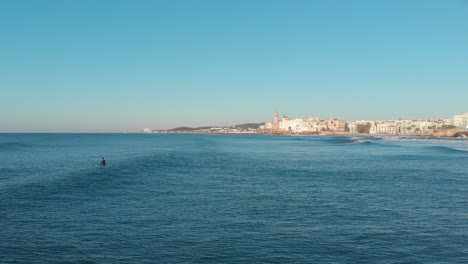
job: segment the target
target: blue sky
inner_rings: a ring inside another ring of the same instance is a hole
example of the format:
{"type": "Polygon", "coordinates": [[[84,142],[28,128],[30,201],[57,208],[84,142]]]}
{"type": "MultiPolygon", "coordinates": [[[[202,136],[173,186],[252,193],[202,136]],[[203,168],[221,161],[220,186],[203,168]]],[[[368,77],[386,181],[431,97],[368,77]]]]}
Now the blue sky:
{"type": "Polygon", "coordinates": [[[145,128],[164,129],[180,126],[229,125],[251,122],[271,121],[274,110],[292,117],[314,116],[343,119],[446,118],[468,111],[468,0],[394,0],[390,1],[358,0],[274,1],[239,0],[95,1],[46,1],[2,0],[0,6],[0,132],[136,132],[145,128]]]}

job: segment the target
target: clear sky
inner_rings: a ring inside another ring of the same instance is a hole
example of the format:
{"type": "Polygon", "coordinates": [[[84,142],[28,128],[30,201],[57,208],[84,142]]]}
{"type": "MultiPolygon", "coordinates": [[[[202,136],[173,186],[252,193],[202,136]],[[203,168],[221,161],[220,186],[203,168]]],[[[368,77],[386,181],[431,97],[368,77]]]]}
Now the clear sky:
{"type": "Polygon", "coordinates": [[[144,128],[165,129],[180,126],[227,125],[251,122],[272,121],[274,111],[296,118],[312,115],[325,119],[331,117],[341,119],[447,118],[468,111],[468,1],[462,0],[314,0],[184,0],[121,1],[113,0],[48,1],[1,0],[0,8],[0,132],[136,132],[144,128]]]}

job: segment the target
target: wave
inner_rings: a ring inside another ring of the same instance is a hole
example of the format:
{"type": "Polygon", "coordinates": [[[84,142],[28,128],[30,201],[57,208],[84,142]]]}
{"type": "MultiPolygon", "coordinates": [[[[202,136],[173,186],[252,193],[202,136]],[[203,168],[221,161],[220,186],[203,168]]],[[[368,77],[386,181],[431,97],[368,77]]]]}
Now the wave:
{"type": "MultiPolygon", "coordinates": [[[[81,168],[57,169],[47,170],[40,173],[31,172],[31,177],[22,178],[21,180],[14,179],[0,183],[0,192],[9,193],[22,192],[27,189],[33,197],[39,188],[44,195],[49,194],[61,193],[65,190],[71,192],[85,192],[95,190],[121,188],[121,186],[129,186],[149,175],[159,176],[172,174],[176,172],[184,175],[192,174],[196,171],[203,170],[206,166],[206,162],[213,164],[218,164],[221,160],[225,163],[228,158],[213,154],[212,150],[206,150],[196,154],[184,152],[152,153],[145,155],[117,160],[105,167],[101,167],[90,164],[81,168]]],[[[0,172],[5,171],[9,174],[16,172],[0,168],[0,172]]]]}
{"type": "Polygon", "coordinates": [[[449,147],[443,146],[430,146],[425,148],[428,149],[440,152],[447,153],[468,153],[468,151],[467,150],[463,150],[449,147]]]}
{"type": "Polygon", "coordinates": [[[315,137],[307,135],[288,135],[284,136],[280,136],[286,140],[293,141],[303,141],[314,140],[318,137],[315,136],[315,137]]]}
{"type": "Polygon", "coordinates": [[[0,150],[13,150],[23,148],[28,148],[33,146],[32,144],[28,144],[19,142],[3,142],[5,143],[0,143],[0,150]]]}
{"type": "Polygon", "coordinates": [[[385,138],[381,137],[375,137],[371,136],[367,136],[362,139],[371,140],[382,140],[385,138]]]}
{"type": "Polygon", "coordinates": [[[369,145],[367,146],[376,145],[388,146],[371,141],[375,139],[371,137],[335,137],[328,140],[326,142],[338,145],[369,145]]]}
{"type": "Polygon", "coordinates": [[[348,137],[350,136],[346,136],[342,137],[334,137],[326,140],[327,143],[330,143],[335,145],[348,146],[369,146],[390,147],[392,148],[397,147],[402,147],[402,145],[394,144],[386,144],[386,142],[383,137],[362,136],[348,137]]]}
{"type": "Polygon", "coordinates": [[[345,144],[351,144],[357,142],[359,139],[360,138],[350,137],[343,136],[345,137],[330,137],[329,139],[325,140],[329,143],[342,145],[345,144]]]}
{"type": "Polygon", "coordinates": [[[359,141],[355,144],[368,145],[380,145],[377,143],[375,143],[368,140],[364,140],[366,141],[359,141]]]}

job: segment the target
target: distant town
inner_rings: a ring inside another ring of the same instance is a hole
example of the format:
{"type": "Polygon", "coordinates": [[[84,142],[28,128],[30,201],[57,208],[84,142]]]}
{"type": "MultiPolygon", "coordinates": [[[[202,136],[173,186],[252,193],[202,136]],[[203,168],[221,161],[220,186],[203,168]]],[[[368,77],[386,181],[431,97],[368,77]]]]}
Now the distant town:
{"type": "Polygon", "coordinates": [[[401,135],[459,137],[468,137],[468,113],[454,116],[448,119],[434,119],[412,120],[399,119],[397,120],[366,120],[350,121],[335,119],[331,119],[321,120],[319,117],[311,116],[304,118],[290,118],[284,114],[281,119],[279,113],[275,112],[273,118],[273,122],[257,123],[252,123],[223,127],[200,127],[196,128],[182,127],[166,130],[154,130],[146,128],[141,132],[146,133],[195,133],[218,134],[259,134],[312,135],[316,134],[321,135],[369,134],[382,135],[401,135]]]}

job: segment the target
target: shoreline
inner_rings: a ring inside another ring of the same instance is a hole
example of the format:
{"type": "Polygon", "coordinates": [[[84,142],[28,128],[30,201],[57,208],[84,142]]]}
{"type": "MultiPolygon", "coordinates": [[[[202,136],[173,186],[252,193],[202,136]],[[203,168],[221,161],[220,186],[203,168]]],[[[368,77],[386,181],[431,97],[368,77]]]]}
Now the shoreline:
{"type": "Polygon", "coordinates": [[[459,132],[453,135],[448,135],[440,134],[442,135],[428,134],[379,134],[359,133],[339,132],[307,133],[296,133],[278,132],[274,133],[270,132],[253,132],[245,133],[239,132],[229,133],[217,132],[199,131],[201,132],[193,131],[160,131],[162,132],[150,133],[146,134],[194,134],[217,135],[265,135],[288,136],[362,136],[385,137],[405,137],[403,136],[412,137],[419,137],[423,138],[426,137],[449,138],[468,138],[468,132],[459,132]]]}

